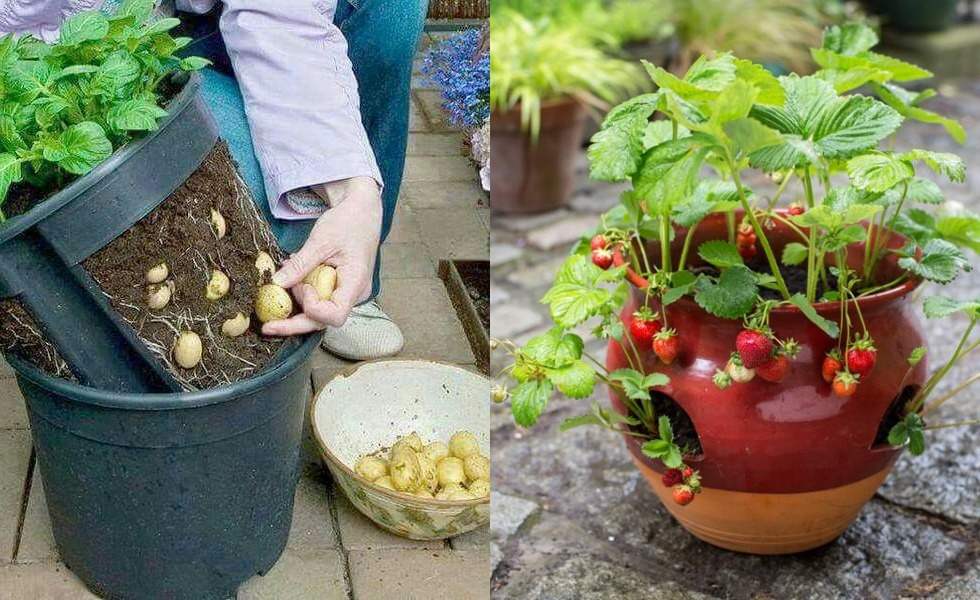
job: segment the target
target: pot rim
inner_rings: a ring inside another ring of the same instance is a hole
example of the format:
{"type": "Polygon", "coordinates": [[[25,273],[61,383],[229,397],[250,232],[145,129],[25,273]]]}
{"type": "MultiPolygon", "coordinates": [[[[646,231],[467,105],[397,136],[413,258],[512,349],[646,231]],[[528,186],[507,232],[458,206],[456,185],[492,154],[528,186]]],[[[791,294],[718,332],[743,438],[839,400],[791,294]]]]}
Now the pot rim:
{"type": "Polygon", "coordinates": [[[0,245],[18,236],[59,210],[103,179],[120,165],[139,152],[181,115],[197,95],[202,82],[201,73],[195,72],[190,75],[178,94],[174,96],[167,108],[168,116],[158,123],[157,129],[122,147],[88,173],[39,202],[27,212],[8,219],[5,223],[0,224],[0,245]]]}
{"type": "MultiPolygon", "coordinates": [[[[331,467],[338,468],[346,475],[352,478],[361,485],[392,500],[422,508],[461,508],[474,507],[490,503],[490,496],[469,500],[452,500],[424,499],[400,492],[387,489],[374,483],[359,475],[335,456],[324,441],[316,425],[316,409],[321,397],[318,390],[308,409],[311,427],[322,459],[331,467]]],[[[490,381],[485,375],[468,370],[449,362],[427,359],[410,359],[395,357],[390,357],[365,361],[341,370],[334,375],[328,383],[321,387],[320,391],[337,378],[353,376],[364,365],[381,364],[391,362],[424,362],[452,368],[486,379],[489,386],[490,381]]]]}
{"type": "Polygon", "coordinates": [[[163,411],[199,408],[222,403],[253,393],[264,387],[285,379],[298,368],[320,341],[322,334],[308,335],[290,351],[284,360],[269,370],[249,379],[209,389],[192,392],[154,393],[147,394],[126,392],[114,392],[81,385],[48,375],[33,365],[14,355],[9,355],[8,360],[15,369],[18,377],[22,377],[46,391],[56,393],[73,401],[105,408],[136,411],[163,411]]]}

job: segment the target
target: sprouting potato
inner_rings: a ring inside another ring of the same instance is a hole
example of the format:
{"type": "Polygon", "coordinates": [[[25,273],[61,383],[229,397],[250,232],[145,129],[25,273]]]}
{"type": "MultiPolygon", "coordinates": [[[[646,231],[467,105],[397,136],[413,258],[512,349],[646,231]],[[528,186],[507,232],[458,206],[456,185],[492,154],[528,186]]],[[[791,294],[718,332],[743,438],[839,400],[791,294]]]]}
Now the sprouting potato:
{"type": "Polygon", "coordinates": [[[276,272],[276,266],[274,261],[270,255],[264,251],[260,251],[256,258],[255,267],[259,273],[260,277],[270,277],[276,272]]]}
{"type": "Polygon", "coordinates": [[[473,454],[478,454],[480,450],[476,437],[472,433],[465,431],[461,431],[455,433],[451,438],[449,444],[450,453],[456,458],[463,459],[473,454]]]}
{"type": "Polygon", "coordinates": [[[399,438],[392,447],[392,455],[399,447],[406,446],[416,452],[421,452],[423,449],[421,439],[416,432],[413,432],[408,435],[399,438]]]}
{"type": "Polygon", "coordinates": [[[388,475],[388,465],[384,460],[377,457],[368,455],[363,457],[356,463],[355,468],[356,473],[370,481],[374,481],[384,476],[388,475]]]}
{"type": "Polygon", "coordinates": [[[308,274],[303,282],[310,285],[315,289],[320,300],[328,300],[331,298],[337,282],[337,272],[335,268],[331,266],[321,264],[308,274]]]}
{"type": "Polygon", "coordinates": [[[395,489],[399,491],[413,491],[419,488],[420,472],[420,467],[416,453],[409,448],[403,447],[393,452],[389,467],[390,475],[395,489]]]}
{"type": "Polygon", "coordinates": [[[390,490],[395,491],[392,480],[390,476],[385,476],[375,480],[373,483],[379,486],[390,490]]]}
{"type": "Polygon", "coordinates": [[[449,500],[451,495],[458,491],[464,489],[458,484],[451,484],[441,488],[435,496],[436,499],[443,500],[449,500]]]}
{"type": "Polygon", "coordinates": [[[287,291],[281,287],[273,284],[266,284],[259,289],[256,297],[255,306],[255,312],[261,322],[266,323],[271,321],[285,319],[289,317],[293,309],[293,304],[292,299],[287,291]]]}
{"type": "Polygon", "coordinates": [[[222,333],[224,336],[232,338],[241,336],[247,331],[250,326],[250,318],[239,311],[235,316],[224,321],[222,325],[222,333]]]}
{"type": "Polygon", "coordinates": [[[460,485],[465,484],[465,474],[463,462],[461,459],[454,457],[447,457],[437,463],[437,476],[439,485],[445,487],[453,484],[460,485]]]}
{"type": "Polygon", "coordinates": [[[489,496],[490,492],[490,481],[485,479],[478,479],[470,483],[469,488],[468,488],[471,494],[478,498],[483,498],[489,496]]]}
{"type": "Polygon", "coordinates": [[[464,459],[464,472],[468,481],[472,481],[480,479],[485,479],[489,480],[490,476],[490,462],[488,458],[479,454],[473,454],[464,459]]]}
{"type": "Polygon", "coordinates": [[[211,225],[218,240],[221,240],[227,234],[227,224],[225,219],[221,213],[215,209],[211,209],[211,225]]]}
{"type": "Polygon", "coordinates": [[[169,276],[169,269],[166,263],[160,263],[147,271],[146,278],[147,283],[152,284],[159,284],[164,282],[169,276]]]}
{"type": "Polygon", "coordinates": [[[450,455],[449,454],[449,447],[444,443],[437,440],[426,445],[423,449],[423,453],[431,460],[436,463],[450,455]]]}
{"type": "Polygon", "coordinates": [[[160,310],[164,308],[170,303],[175,285],[169,280],[161,284],[153,284],[148,289],[147,304],[151,310],[160,310]]]}
{"type": "Polygon", "coordinates": [[[419,478],[420,488],[425,488],[431,491],[435,491],[438,486],[437,468],[436,463],[423,453],[416,453],[420,469],[420,474],[419,478]]]}
{"type": "Polygon", "coordinates": [[[193,369],[200,363],[203,353],[203,346],[200,337],[195,333],[191,331],[184,331],[178,336],[173,349],[173,356],[178,365],[185,369],[193,369]]]}
{"type": "Polygon", "coordinates": [[[211,278],[206,289],[206,299],[214,301],[221,299],[229,292],[230,286],[230,279],[221,271],[216,269],[212,271],[211,278]]]}

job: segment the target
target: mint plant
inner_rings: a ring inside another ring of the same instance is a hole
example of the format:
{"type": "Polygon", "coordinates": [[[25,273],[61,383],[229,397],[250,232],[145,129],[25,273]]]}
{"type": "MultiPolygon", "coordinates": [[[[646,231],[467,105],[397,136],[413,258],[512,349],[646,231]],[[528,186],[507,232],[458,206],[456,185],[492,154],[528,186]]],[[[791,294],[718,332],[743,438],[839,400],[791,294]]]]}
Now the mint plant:
{"type": "MultiPolygon", "coordinates": [[[[907,119],[940,125],[959,143],[966,137],[959,123],[920,106],[935,90],[909,91],[903,84],[932,76],[926,69],[871,51],[879,39],[866,25],[852,24],[828,28],[812,57],[822,68],[812,75],[775,77],[760,65],[725,53],[699,57],[682,77],[650,64],[644,65],[657,90],[633,98],[611,109],[587,151],[594,180],[631,183],[620,204],[604,215],[599,229],[583,238],[560,269],[542,303],[548,304],[555,327],[521,347],[502,343],[515,360],[506,370],[517,386],[495,392],[498,401],[508,397],[518,425],[533,426],[556,390],[569,398],[587,398],[598,381],[614,388],[629,410],[622,415],[595,405],[587,414],[568,420],[565,426],[598,425],[642,439],[644,453],[673,469],[682,466],[682,453],[675,442],[666,416],[656,414],[650,391],[669,382],[665,374],[644,372],[642,351],[619,317],[632,285],[659,308],[657,329],[675,335],[670,325],[671,304],[688,295],[708,314],[744,323],[729,365],[714,376],[719,389],[749,380],[758,372],[765,381],[778,382],[790,367],[800,344],[776,338],[769,326],[769,314],[777,307],[792,306],[838,343],[823,364],[823,376],[837,395],[850,396],[874,370],[877,352],[861,313],[860,299],[922,279],[944,285],[971,267],[965,251],[980,252],[980,217],[944,199],[941,190],[925,173],[959,183],[965,179],[964,163],[957,155],[924,149],[896,151],[888,140],[907,119]],[[618,342],[630,368],[609,372],[587,352],[579,332],[587,325],[596,338],[618,342]],[[699,225],[712,214],[725,219],[727,236],[691,247],[699,225]],[[751,169],[766,173],[779,185],[772,194],[755,193],[742,176],[751,169]],[[778,255],[768,237],[775,224],[787,229],[795,237],[778,255]],[[880,263],[893,254],[902,273],[883,282],[880,263]],[[838,319],[821,317],[813,304],[834,301],[841,303],[838,319]],[[790,289],[785,272],[802,269],[806,279],[799,289],[790,289]],[[783,197],[794,180],[802,190],[800,202],[787,205],[783,197]],[[863,259],[856,269],[845,260],[849,250],[863,245],[863,259]],[[676,263],[669,249],[675,236],[684,236],[676,263]],[[891,231],[904,235],[904,247],[890,247],[891,231]],[[660,247],[659,257],[647,255],[647,243],[660,247]],[[689,266],[696,255],[702,267],[689,266]]],[[[962,311],[971,321],[952,357],[916,393],[888,438],[894,446],[908,443],[914,455],[924,450],[924,430],[970,423],[930,424],[925,417],[950,397],[980,377],[976,374],[945,396],[930,400],[938,382],[980,342],[971,340],[980,305],[930,297],[925,303],[926,317],[937,318],[962,311]]],[[[650,313],[626,318],[642,321],[642,332],[649,334],[650,313]]],[[[909,358],[910,373],[925,352],[918,348],[909,358]]],[[[696,491],[697,473],[682,482],[696,491]]]]}
{"type": "Polygon", "coordinates": [[[151,20],[154,0],[126,0],[112,17],[97,11],[81,12],[62,23],[59,42],[49,45],[29,36],[0,38],[0,223],[4,220],[3,205],[12,184],[23,184],[42,191],[57,190],[73,178],[87,173],[140,133],[156,130],[158,120],[166,115],[164,82],[175,72],[200,70],[210,63],[199,56],[182,58],[176,54],[191,42],[190,38],[173,38],[169,32],[180,24],[177,19],[151,20]]]}

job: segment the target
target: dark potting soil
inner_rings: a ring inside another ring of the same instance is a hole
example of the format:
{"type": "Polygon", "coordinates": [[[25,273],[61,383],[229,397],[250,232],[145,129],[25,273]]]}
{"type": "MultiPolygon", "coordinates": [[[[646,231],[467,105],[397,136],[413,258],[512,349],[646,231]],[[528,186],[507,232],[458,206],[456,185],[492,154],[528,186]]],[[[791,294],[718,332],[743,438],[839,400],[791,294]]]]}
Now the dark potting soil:
{"type": "Polygon", "coordinates": [[[247,378],[265,365],[281,346],[283,340],[261,337],[259,321],[252,314],[256,291],[263,282],[255,266],[257,252],[266,251],[279,263],[283,257],[267,226],[254,205],[250,192],[237,175],[234,162],[224,142],[219,142],[191,177],[147,217],[84,262],[83,266],[100,285],[115,310],[133,326],[147,345],[188,389],[209,388],[247,378]],[[147,306],[146,271],[161,263],[166,263],[175,286],[171,303],[162,310],[152,311],[147,306]],[[185,370],[175,366],[169,358],[178,331],[190,329],[200,336],[204,346],[203,360],[194,370],[185,370]],[[229,293],[218,301],[207,300],[205,293],[213,268],[222,271],[232,281],[229,293]],[[228,338],[221,334],[222,323],[240,312],[252,319],[251,329],[239,338],[228,338]],[[227,222],[227,235],[219,241],[211,225],[211,209],[221,212],[227,222]]]}
{"type": "MultiPolygon", "coordinates": [[[[780,270],[790,294],[805,293],[807,275],[805,266],[782,266],[780,270]]],[[[773,274],[767,260],[756,258],[746,263],[749,268],[760,274],[773,274]]],[[[826,288],[818,279],[816,295],[818,299],[828,290],[837,290],[837,277],[828,271],[826,288]]],[[[695,274],[702,273],[716,277],[721,273],[715,266],[706,265],[690,269],[695,274]]],[[[782,297],[777,290],[766,287],[760,287],[760,294],[764,299],[773,300],[778,300],[782,297]]]]}
{"type": "Polygon", "coordinates": [[[913,385],[907,385],[901,392],[892,402],[885,414],[883,419],[879,426],[874,443],[875,446],[884,445],[888,445],[888,435],[891,429],[899,422],[903,420],[906,414],[906,404],[911,401],[919,389],[919,386],[913,385]]]}
{"type": "Polygon", "coordinates": [[[456,262],[455,265],[466,288],[467,292],[475,307],[485,329],[489,334],[490,318],[490,304],[489,300],[490,290],[490,282],[489,263],[485,261],[467,261],[465,262],[456,262]]]}
{"type": "MultiPolygon", "coordinates": [[[[658,420],[660,416],[667,416],[671,424],[675,443],[680,447],[685,456],[699,456],[703,452],[700,441],[692,420],[680,405],[669,396],[660,392],[651,390],[651,398],[655,415],[658,420]]],[[[653,433],[656,437],[657,431],[650,432],[643,429],[635,428],[636,432],[646,434],[653,433]]]]}
{"type": "Polygon", "coordinates": [[[14,355],[37,366],[52,375],[72,381],[78,381],[56,348],[45,340],[42,330],[33,317],[19,301],[12,299],[1,299],[0,304],[0,353],[14,355]]]}

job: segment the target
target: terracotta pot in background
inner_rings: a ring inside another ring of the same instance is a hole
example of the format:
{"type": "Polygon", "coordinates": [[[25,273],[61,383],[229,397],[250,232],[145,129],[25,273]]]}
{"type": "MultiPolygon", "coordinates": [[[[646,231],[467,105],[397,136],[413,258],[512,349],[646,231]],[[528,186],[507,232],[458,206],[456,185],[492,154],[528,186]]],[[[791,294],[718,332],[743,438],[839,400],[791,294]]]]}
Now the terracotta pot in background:
{"type": "MultiPolygon", "coordinates": [[[[724,320],[708,314],[687,296],[666,309],[670,326],[678,330],[682,352],[670,366],[660,364],[650,349],[640,349],[645,371],[657,370],[670,376],[670,383],[659,390],[678,403],[691,419],[702,446],[702,455],[686,459],[702,476],[703,492],[687,507],[676,504],[661,480],[663,465],[644,456],[635,437],[624,436],[633,459],[669,511],[696,537],[726,549],[759,554],[782,554],[804,551],[834,540],[849,526],[889,473],[901,449],[874,443],[880,424],[903,386],[921,386],[927,374],[923,360],[902,384],[910,351],[925,344],[920,318],[908,296],[919,284],[913,280],[897,288],[860,299],[861,311],[878,349],[877,365],[851,398],[836,397],[820,375],[823,355],[837,344],[793,307],[773,310],[770,326],[780,339],[793,338],[802,345],[787,377],[778,385],[757,378],[719,391],[711,380],[716,370],[725,368],[742,320],[724,320]]],[[[725,239],[725,219],[718,213],[701,222],[691,249],[710,239],[725,239]]],[[[608,348],[607,365],[610,371],[629,366],[620,346],[614,341],[608,348]]],[[[778,256],[794,234],[779,226],[768,235],[778,256]]],[[[885,282],[901,273],[893,255],[882,262],[878,276],[885,282]]],[[[819,303],[814,307],[823,316],[836,322],[840,315],[839,303],[819,303]]],[[[644,301],[644,294],[635,289],[621,316],[626,320],[644,301]]],[[[848,263],[857,267],[863,257],[863,244],[850,248],[848,263]]],[[[613,405],[623,413],[626,409],[618,395],[611,393],[613,405]]],[[[678,255],[683,236],[677,235],[673,250],[678,255]]],[[[889,247],[901,247],[900,237],[894,234],[889,247]]],[[[650,245],[651,261],[659,260],[659,253],[650,245]]],[[[852,310],[852,322],[857,323],[856,311],[852,310]]]]}
{"type": "Polygon", "coordinates": [[[505,213],[536,213],[556,209],[564,205],[572,193],[575,181],[575,167],[586,116],[585,108],[573,99],[562,99],[542,104],[540,134],[536,142],[522,129],[519,106],[505,113],[494,111],[491,115],[492,142],[491,147],[491,206],[494,211],[505,213]]]}

